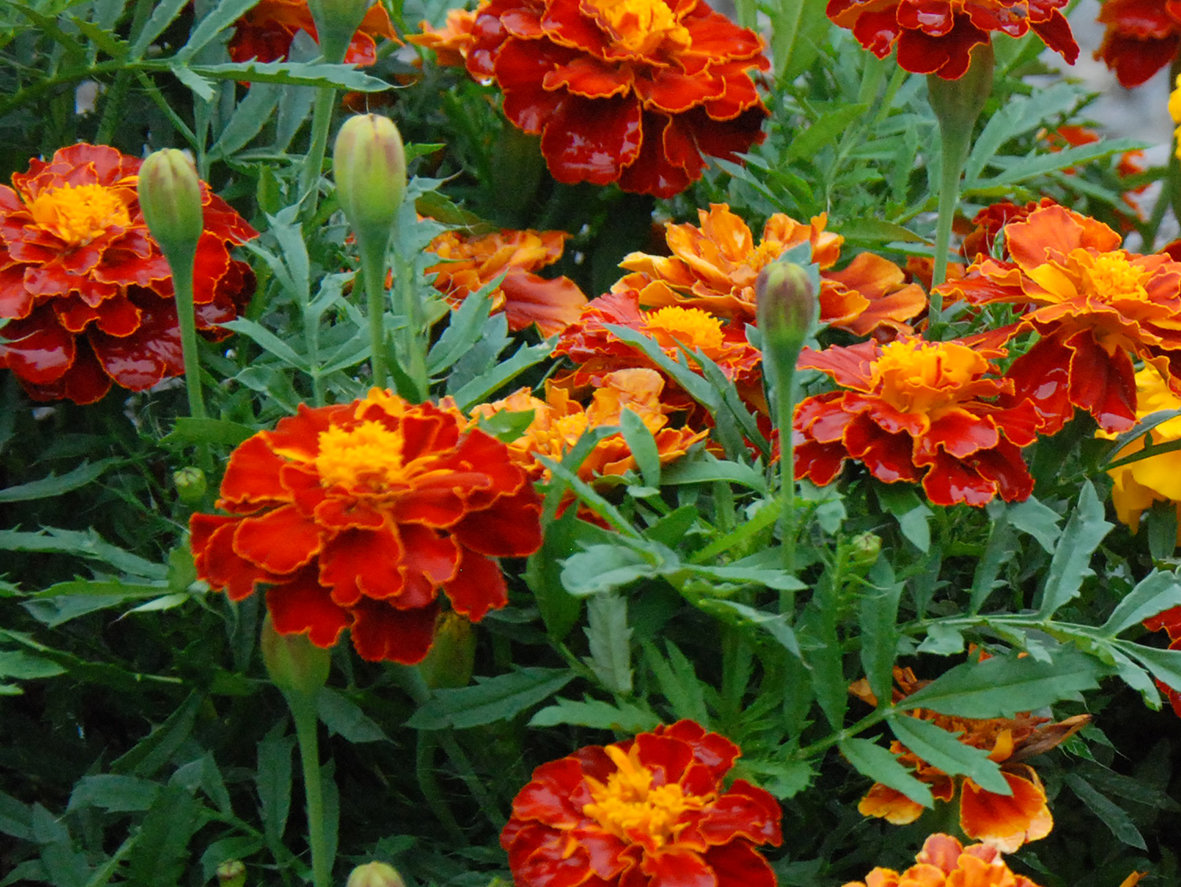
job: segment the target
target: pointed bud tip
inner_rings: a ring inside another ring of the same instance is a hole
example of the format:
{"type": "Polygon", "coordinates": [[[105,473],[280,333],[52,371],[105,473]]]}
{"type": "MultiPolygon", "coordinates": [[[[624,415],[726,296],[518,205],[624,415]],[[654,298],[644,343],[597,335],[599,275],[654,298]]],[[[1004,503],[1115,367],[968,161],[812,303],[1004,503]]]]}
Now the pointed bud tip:
{"type": "Polygon", "coordinates": [[[798,351],[809,331],[817,313],[817,294],[807,269],[795,263],[779,261],[766,266],[761,270],[756,280],[756,309],[758,326],[763,335],[765,345],[781,348],[793,347],[798,351]]]}
{"type": "Polygon", "coordinates": [[[382,862],[374,861],[356,867],[350,874],[347,881],[346,887],[405,887],[405,883],[399,873],[390,865],[382,862]]]}
{"type": "Polygon", "coordinates": [[[144,160],[138,175],[138,191],[139,203],[150,232],[167,257],[179,251],[195,250],[203,230],[203,199],[200,182],[193,160],[185,153],[176,149],[164,149],[153,153],[144,160]]]}
{"type": "Polygon", "coordinates": [[[370,114],[353,116],[342,125],[334,144],[333,171],[340,207],[356,232],[388,236],[402,202],[407,182],[405,152],[400,134],[394,122],[385,116],[370,114]]]}

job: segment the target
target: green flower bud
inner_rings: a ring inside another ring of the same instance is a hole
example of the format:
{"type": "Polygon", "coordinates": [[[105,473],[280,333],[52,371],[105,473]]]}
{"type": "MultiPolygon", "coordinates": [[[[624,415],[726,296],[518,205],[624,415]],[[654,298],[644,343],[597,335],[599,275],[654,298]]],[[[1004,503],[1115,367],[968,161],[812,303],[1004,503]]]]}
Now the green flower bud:
{"type": "Polygon", "coordinates": [[[316,25],[317,37],[324,59],[331,63],[339,63],[343,61],[353,37],[360,26],[373,0],[308,0],[307,5],[316,25]]]}
{"type": "Polygon", "coordinates": [[[476,640],[473,627],[467,619],[453,611],[445,611],[437,621],[434,639],[428,654],[419,666],[420,673],[430,689],[464,687],[469,683],[474,669],[475,645],[476,640]]]}
{"type": "Polygon", "coordinates": [[[880,536],[868,531],[857,535],[848,542],[848,559],[849,567],[859,575],[864,575],[877,561],[882,548],[882,540],[880,536]]]}
{"type": "Polygon", "coordinates": [[[193,161],[182,151],[175,149],[165,149],[152,153],[143,163],[138,174],[138,189],[139,203],[150,232],[171,264],[182,259],[191,261],[203,230],[203,201],[199,179],[193,161]]]}
{"type": "Polygon", "coordinates": [[[398,129],[389,118],[371,114],[353,116],[342,125],[334,146],[333,174],[336,182],[337,196],[342,210],[359,238],[370,237],[380,239],[383,244],[388,237],[403,199],[407,181],[404,147],[398,129]]]}
{"type": "Polygon", "coordinates": [[[374,861],[355,867],[347,879],[346,887],[405,887],[404,881],[396,869],[386,863],[374,861]]]}
{"type": "Polygon", "coordinates": [[[201,504],[207,491],[207,480],[204,472],[199,467],[191,466],[174,472],[172,477],[180,500],[186,505],[195,507],[201,504]]]}
{"type": "Polygon", "coordinates": [[[217,867],[216,874],[219,887],[244,887],[246,880],[246,870],[243,861],[232,859],[223,862],[217,867]]]}
{"type": "Polygon", "coordinates": [[[764,266],[756,280],[756,312],[757,324],[762,334],[765,350],[790,353],[793,363],[814,321],[818,304],[817,294],[807,269],[797,264],[783,261],[764,266]]]}
{"type": "Polygon", "coordinates": [[[305,634],[280,635],[275,629],[269,613],[263,623],[260,644],[265,665],[272,682],[288,697],[295,696],[310,698],[327,683],[330,665],[329,650],[313,645],[305,634]]]}

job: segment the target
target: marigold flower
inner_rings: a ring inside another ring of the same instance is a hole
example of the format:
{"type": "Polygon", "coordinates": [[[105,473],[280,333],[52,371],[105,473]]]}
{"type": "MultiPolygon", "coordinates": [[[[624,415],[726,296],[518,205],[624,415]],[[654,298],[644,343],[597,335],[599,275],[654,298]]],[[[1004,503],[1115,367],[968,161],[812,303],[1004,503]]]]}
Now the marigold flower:
{"type": "Polygon", "coordinates": [[[658,308],[671,305],[703,309],[735,324],[738,329],[757,322],[755,283],[760,271],[794,247],[806,242],[811,244],[812,260],[822,268],[819,301],[820,321],[864,337],[879,328],[895,330],[909,329],[905,323],[926,309],[926,297],[919,286],[905,283],[905,273],[891,262],[870,253],[859,254],[843,271],[832,270],[839,258],[843,237],[825,230],[826,216],[821,215],[804,224],[778,212],[769,218],[756,245],[749,226],[724,204],[712,204],[709,210],[698,210],[700,225],[667,223],[665,238],[671,255],[662,257],[633,251],[619,266],[629,272],[613,287],[613,291],[639,290],[641,305],[658,308]]]}
{"type": "MultiPolygon", "coordinates": [[[[1169,650],[1181,650],[1181,606],[1170,608],[1143,622],[1144,627],[1150,631],[1165,631],[1170,639],[1169,650]]],[[[1159,679],[1154,682],[1160,690],[1165,694],[1177,716],[1181,718],[1181,688],[1171,687],[1159,679]]]]}
{"type": "Polygon", "coordinates": [[[573,754],[540,766],[514,800],[511,817],[500,838],[518,887],[624,887],[642,887],[664,883],[707,884],[719,887],[774,887],[777,879],[756,847],[781,844],[780,807],[769,793],[739,778],[726,789],[722,780],[740,753],[735,743],[686,719],[613,745],[584,747],[573,754]]]}
{"type": "Polygon", "coordinates": [[[437,65],[448,67],[466,67],[466,59],[474,38],[472,31],[477,12],[464,9],[453,9],[448,12],[444,25],[440,28],[434,28],[426,21],[420,22],[421,33],[407,36],[407,42],[435,51],[437,65]]]}
{"type": "Polygon", "coordinates": [[[973,47],[991,42],[991,31],[999,31],[1015,38],[1023,37],[1030,29],[1050,48],[1057,52],[1071,65],[1076,60],[1079,50],[1067,21],[1060,10],[1068,5],[1068,0],[935,0],[931,2],[916,0],[829,0],[826,10],[828,17],[836,24],[852,31],[859,43],[880,58],[885,58],[897,44],[897,63],[907,71],[922,74],[935,74],[946,80],[957,80],[968,71],[973,47]]]}
{"type": "Polygon", "coordinates": [[[795,476],[823,485],[833,481],[848,458],[862,462],[881,482],[921,482],[929,499],[939,505],[984,505],[999,493],[1005,501],[1024,500],[1032,491],[1032,481],[1019,450],[1036,440],[1036,414],[1026,403],[1001,408],[994,400],[1012,389],[1011,383],[996,377],[993,361],[1005,352],[961,342],[928,342],[912,336],[883,345],[875,342],[803,352],[798,367],[821,370],[845,389],[808,397],[797,406],[794,420],[795,476]]]}
{"type": "Polygon", "coordinates": [[[412,405],[389,392],[373,388],[366,398],[344,405],[308,408],[249,438],[231,454],[217,505],[229,515],[195,514],[190,522],[197,575],[238,601],[266,584],[266,603],[279,634],[307,633],[313,645],[330,648],[347,628],[356,649],[364,659],[420,662],[430,648],[442,591],[452,609],[474,622],[507,603],[506,583],[494,558],[527,556],[540,547],[540,500],[525,472],[513,462],[505,445],[475,428],[452,405],[412,405]]]}
{"type": "Polygon", "coordinates": [[[1103,0],[1097,20],[1106,27],[1102,43],[1093,56],[1103,61],[1114,73],[1122,86],[1129,88],[1142,84],[1173,60],[1181,43],[1181,8],[1172,0],[1103,0]]]}
{"type": "MultiPolygon", "coordinates": [[[[957,737],[961,743],[989,752],[989,758],[998,764],[1011,792],[1008,796],[987,791],[966,776],[952,777],[921,759],[898,741],[891,742],[891,750],[918,780],[928,784],[936,800],[950,802],[959,791],[959,821],[964,834],[1006,853],[1049,834],[1053,825],[1044,789],[1035,771],[1023,761],[1059,745],[1089,722],[1090,716],[1079,715],[1054,724],[1051,719],[1020,712],[1015,718],[975,719],[950,716],[916,708],[907,714],[933,723],[957,737]]],[[[916,821],[925,808],[896,790],[876,782],[859,804],[859,812],[900,825],[916,821]]],[[[899,703],[929,682],[917,680],[911,669],[895,667],[894,702],[899,703]]],[[[865,680],[853,683],[850,692],[872,705],[878,704],[865,680]]]]}
{"type": "Polygon", "coordinates": [[[703,0],[491,0],[478,8],[466,65],[473,78],[494,80],[504,93],[504,113],[522,131],[541,135],[541,151],[554,178],[563,183],[619,184],[622,190],[671,197],[702,176],[706,155],[732,160],[764,137],[760,127],[767,114],[749,71],[769,68],[759,36],[712,10],[703,0]]]}
{"type": "Polygon", "coordinates": [[[576,318],[588,299],[576,283],[564,276],[548,280],[532,273],[561,259],[567,234],[560,231],[506,230],[480,235],[467,235],[457,231],[447,231],[436,237],[427,248],[443,260],[426,269],[428,274],[435,273],[434,285],[455,308],[467,297],[504,274],[503,280],[492,293],[492,311],[504,313],[510,330],[522,330],[535,323],[544,337],[559,333],[576,318]]]}
{"type": "MultiPolygon", "coordinates": [[[[657,371],[646,368],[632,368],[606,373],[593,393],[592,402],[586,407],[579,404],[565,387],[547,380],[545,400],[532,396],[526,387],[499,401],[476,406],[471,410],[473,418],[488,418],[499,412],[533,412],[533,419],[519,438],[509,443],[514,458],[536,477],[547,478],[548,472],[536,457],[543,456],[558,462],[574,446],[586,431],[599,427],[619,425],[624,408],[636,413],[654,437],[661,463],[667,464],[685,455],[692,445],[706,437],[706,431],[670,427],[668,418],[673,409],[662,401],[665,380],[657,371]]],[[[578,468],[578,475],[586,482],[605,475],[621,475],[636,468],[635,458],[622,434],[613,434],[599,441],[578,468]]]]}
{"type": "MultiPolygon", "coordinates": [[[[31,160],[29,171],[12,175],[13,187],[0,186],[0,318],[9,320],[0,332],[0,366],[13,370],[30,396],[37,400],[67,398],[82,405],[103,398],[113,383],[137,392],[183,372],[182,350],[169,264],[148,231],[136,192],[141,161],[109,147],[78,144],[58,150],[50,161],[31,160]]],[[[254,275],[247,263],[231,259],[229,249],[258,235],[231,207],[200,183],[204,228],[197,246],[194,293],[197,328],[214,341],[228,335],[217,326],[237,316],[254,292],[254,275]]]]}
{"type": "Polygon", "coordinates": [[[976,304],[1012,303],[1025,311],[1019,322],[996,333],[1007,338],[1032,329],[1042,337],[1010,367],[1007,376],[1015,381],[1015,399],[1029,399],[1040,413],[1043,433],[1054,434],[1072,417],[1076,407],[1090,412],[1103,430],[1119,432],[1135,425],[1134,356],[1152,365],[1173,386],[1181,391],[1181,333],[1174,320],[1181,312],[1181,264],[1163,254],[1139,255],[1120,249],[1121,237],[1106,225],[1057,205],[1036,209],[1022,221],[1007,224],[1005,234],[1008,261],[979,256],[962,278],[944,285],[943,292],[976,304]]]}
{"type": "Polygon", "coordinates": [[[864,881],[849,882],[843,887],[946,887],[1039,887],[1032,880],[1011,871],[995,847],[984,844],[974,844],[965,848],[958,839],[938,832],[928,837],[913,866],[901,873],[881,867],[874,868],[864,881]]]}
{"type": "MultiPolygon", "coordinates": [[[[294,37],[300,31],[307,33],[313,40],[317,40],[317,30],[306,0],[261,0],[234,24],[234,33],[227,48],[233,62],[286,60],[294,37]]],[[[377,61],[376,37],[397,41],[391,20],[382,3],[377,2],[370,7],[350,43],[344,59],[345,63],[363,66],[373,65],[377,61]]]]}

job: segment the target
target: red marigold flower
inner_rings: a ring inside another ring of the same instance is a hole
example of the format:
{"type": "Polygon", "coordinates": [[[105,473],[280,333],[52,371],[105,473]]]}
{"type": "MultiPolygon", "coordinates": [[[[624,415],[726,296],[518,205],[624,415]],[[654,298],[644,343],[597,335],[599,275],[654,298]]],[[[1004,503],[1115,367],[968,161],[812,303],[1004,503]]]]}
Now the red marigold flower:
{"type": "Polygon", "coordinates": [[[902,873],[881,867],[874,868],[864,881],[849,882],[843,887],[946,887],[1039,887],[1032,880],[1011,871],[995,847],[984,844],[976,844],[965,847],[954,837],[937,832],[927,838],[921,851],[915,858],[917,863],[902,873]]]}
{"type": "Polygon", "coordinates": [[[1019,322],[997,333],[1007,338],[1034,329],[1042,338],[1012,364],[1007,375],[1015,381],[1015,398],[1028,399],[1037,407],[1046,434],[1057,433],[1078,407],[1091,413],[1104,431],[1123,432],[1135,424],[1136,405],[1133,358],[1137,357],[1152,365],[1176,390],[1181,391],[1181,336],[1174,319],[1181,314],[1181,264],[1164,254],[1140,255],[1121,250],[1119,234],[1099,222],[1056,205],[1036,209],[1025,218],[1004,228],[1008,262],[979,256],[962,279],[944,284],[944,293],[976,304],[1012,303],[1025,310],[1019,322]]]}
{"type": "MultiPolygon", "coordinates": [[[[318,39],[315,25],[306,0],[261,0],[237,21],[228,49],[231,60],[239,63],[254,60],[265,62],[287,59],[291,44],[296,34],[302,30],[314,40],[318,39]]],[[[345,63],[361,66],[373,65],[377,61],[376,37],[397,41],[391,20],[382,3],[378,2],[371,6],[351,42],[344,58],[345,63]]]]}
{"type": "Polygon", "coordinates": [[[992,32],[996,30],[1018,39],[1031,30],[1071,65],[1076,60],[1079,50],[1067,21],[1060,10],[1068,5],[1068,0],[829,0],[826,11],[829,18],[838,25],[852,31],[859,43],[880,58],[885,58],[897,44],[897,63],[908,72],[936,75],[947,80],[959,79],[968,70],[972,47],[990,42],[992,32]]]}
{"type": "MultiPolygon", "coordinates": [[[[964,834],[1004,852],[1013,852],[1025,843],[1046,837],[1054,826],[1044,789],[1035,771],[1022,761],[1056,747],[1088,723],[1090,715],[1078,715],[1054,724],[1047,717],[1035,717],[1026,711],[1013,718],[977,719],[950,716],[916,708],[908,715],[934,723],[968,745],[988,752],[989,758],[998,764],[1011,791],[1008,796],[987,791],[968,777],[952,777],[921,759],[898,741],[891,742],[891,752],[921,781],[929,785],[936,800],[950,802],[959,790],[959,821],[964,834]]],[[[917,820],[925,808],[896,790],[876,782],[858,805],[860,813],[885,819],[893,824],[907,824],[917,820]]],[[[894,701],[899,704],[929,682],[918,680],[909,668],[895,667],[894,701]]],[[[854,683],[849,691],[874,706],[878,703],[865,680],[854,683]]]]}
{"type": "MultiPolygon", "coordinates": [[[[1150,631],[1165,631],[1170,639],[1169,650],[1181,650],[1181,606],[1170,608],[1143,622],[1144,627],[1150,631]]],[[[1165,694],[1177,716],[1181,718],[1181,688],[1173,688],[1156,678],[1156,685],[1165,694]]]]}
{"type": "Polygon", "coordinates": [[[1103,0],[1097,20],[1106,26],[1102,43],[1094,55],[1096,59],[1101,59],[1114,73],[1122,86],[1129,88],[1142,84],[1173,60],[1181,43],[1181,5],[1174,0],[1103,0]]]}
{"type": "Polygon", "coordinates": [[[573,754],[538,767],[514,801],[511,816],[500,837],[517,887],[640,887],[670,883],[741,887],[775,887],[775,875],[756,847],[781,844],[780,807],[769,793],[739,778],[726,789],[722,781],[740,752],[735,743],[686,719],[613,745],[584,747],[573,754]]]}
{"type": "MultiPolygon", "coordinates": [[[[50,161],[31,160],[29,171],[12,175],[13,187],[0,186],[0,319],[9,319],[0,332],[0,366],[13,370],[30,396],[38,400],[67,398],[82,405],[103,397],[114,383],[133,391],[148,389],[164,378],[183,374],[182,350],[169,265],[150,235],[136,196],[140,161],[109,147],[78,144],[58,150],[50,161]]],[[[214,341],[228,334],[217,326],[236,317],[252,295],[255,281],[249,265],[231,258],[229,248],[258,234],[202,182],[204,226],[195,258],[195,301],[197,328],[214,341]]]]}
{"type": "Polygon", "coordinates": [[[490,0],[478,9],[466,65],[472,77],[494,80],[504,93],[504,113],[522,131],[541,135],[541,149],[553,178],[566,183],[618,184],[624,190],[671,198],[701,176],[707,155],[733,160],[764,137],[760,127],[767,113],[748,70],[769,68],[759,36],[712,10],[703,0],[490,0]]]}
{"type": "MultiPolygon", "coordinates": [[[[961,254],[970,261],[982,256],[987,257],[997,253],[998,238],[1005,226],[1013,222],[1024,220],[1037,208],[1056,205],[1055,201],[1045,196],[1038,202],[1030,201],[1023,206],[1019,206],[1010,202],[998,202],[980,210],[971,220],[973,228],[964,238],[961,248],[961,254]]],[[[1007,252],[1003,252],[1003,240],[1000,257],[1007,258],[1007,252]]]]}
{"type": "Polygon", "coordinates": [[[560,231],[506,230],[496,233],[468,236],[456,231],[445,232],[434,239],[427,248],[444,260],[426,269],[428,273],[436,274],[434,285],[456,308],[466,297],[504,274],[503,280],[492,293],[494,312],[503,312],[512,331],[522,330],[535,323],[544,337],[559,333],[577,318],[587,299],[576,283],[564,276],[547,280],[531,272],[556,262],[562,255],[567,234],[560,231]]]}
{"type": "Polygon", "coordinates": [[[525,472],[514,463],[505,444],[469,426],[465,417],[451,405],[410,404],[390,392],[374,389],[362,400],[338,406],[307,408],[246,440],[232,453],[216,504],[230,515],[195,514],[190,522],[197,575],[238,601],[265,584],[267,606],[279,634],[307,633],[313,644],[330,648],[347,628],[357,651],[364,659],[420,662],[431,645],[442,590],[452,609],[474,622],[507,603],[506,583],[494,558],[527,556],[541,545],[540,500],[525,472]]]}
{"type": "Polygon", "coordinates": [[[466,67],[466,59],[474,38],[472,31],[476,16],[475,11],[463,9],[453,9],[448,12],[445,24],[441,28],[435,29],[426,21],[420,22],[421,33],[407,36],[407,42],[435,51],[437,63],[441,66],[452,67],[466,67]]]}
{"type": "Polygon", "coordinates": [[[860,461],[882,482],[921,482],[929,499],[939,505],[984,505],[999,493],[1006,502],[1028,498],[1033,483],[1019,451],[1036,439],[1036,414],[1027,403],[1001,408],[994,400],[1012,390],[1012,384],[996,376],[993,361],[1005,352],[960,342],[927,342],[915,336],[884,344],[869,342],[817,352],[805,348],[798,366],[819,370],[831,376],[843,390],[808,397],[797,406],[794,420],[795,476],[823,485],[832,481],[849,458],[860,461]]]}
{"type": "Polygon", "coordinates": [[[637,252],[629,254],[620,265],[627,273],[612,290],[639,290],[641,304],[647,307],[678,306],[703,309],[741,328],[756,323],[755,284],[759,271],[799,244],[811,243],[812,259],[822,268],[819,301],[820,321],[864,337],[876,329],[909,330],[905,323],[926,309],[926,297],[919,286],[905,283],[905,273],[891,262],[870,253],[859,254],[843,271],[832,270],[839,258],[843,237],[825,230],[826,216],[817,216],[807,226],[779,212],[768,219],[757,245],[749,226],[725,204],[713,204],[708,211],[699,210],[700,227],[689,224],[666,224],[666,239],[671,255],[658,256],[637,252]]]}

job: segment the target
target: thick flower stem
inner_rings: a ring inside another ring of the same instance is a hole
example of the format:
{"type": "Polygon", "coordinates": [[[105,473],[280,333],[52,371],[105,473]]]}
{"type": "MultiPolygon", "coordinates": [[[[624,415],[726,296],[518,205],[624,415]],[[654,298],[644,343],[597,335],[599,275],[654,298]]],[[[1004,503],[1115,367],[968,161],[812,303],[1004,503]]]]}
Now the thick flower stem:
{"type": "Polygon", "coordinates": [[[336,102],[336,89],[329,87],[323,87],[318,90],[313,107],[313,115],[311,125],[311,139],[301,172],[300,193],[304,200],[304,219],[314,218],[318,208],[319,186],[332,118],[336,102]]]}
{"type": "Polygon", "coordinates": [[[398,309],[404,320],[405,325],[400,338],[398,357],[414,388],[413,399],[418,402],[425,401],[429,393],[429,379],[426,362],[426,340],[422,329],[424,322],[419,297],[414,286],[413,265],[398,251],[396,255],[394,273],[394,291],[398,309]]]}
{"type": "MultiPolygon", "coordinates": [[[[946,80],[934,74],[928,76],[929,101],[939,123],[941,154],[940,190],[932,282],[936,286],[945,281],[948,262],[951,233],[960,193],[960,179],[971,147],[973,128],[991,91],[995,57],[990,42],[974,47],[968,71],[958,80],[946,80]]],[[[929,326],[933,334],[942,323],[942,296],[933,291],[930,297],[929,326]]]]}
{"type": "Polygon", "coordinates": [[[374,387],[385,388],[387,376],[385,328],[384,324],[386,295],[385,282],[387,242],[357,232],[357,237],[361,263],[361,277],[365,289],[371,349],[371,368],[374,387]]]}
{"type": "Polygon", "coordinates": [[[309,846],[311,853],[314,887],[331,887],[331,860],[328,853],[329,843],[325,825],[322,775],[319,760],[318,735],[318,717],[314,694],[302,692],[285,692],[285,696],[293,717],[301,762],[304,785],[309,846]]]}
{"type": "MultiPolygon", "coordinates": [[[[779,523],[783,553],[783,569],[790,575],[794,575],[796,538],[795,514],[794,444],[792,430],[795,403],[794,388],[795,362],[786,362],[777,369],[775,392],[775,424],[779,433],[780,455],[779,463],[781,508],[779,523]]],[[[794,612],[794,592],[783,589],[780,593],[780,613],[794,612]]]]}

